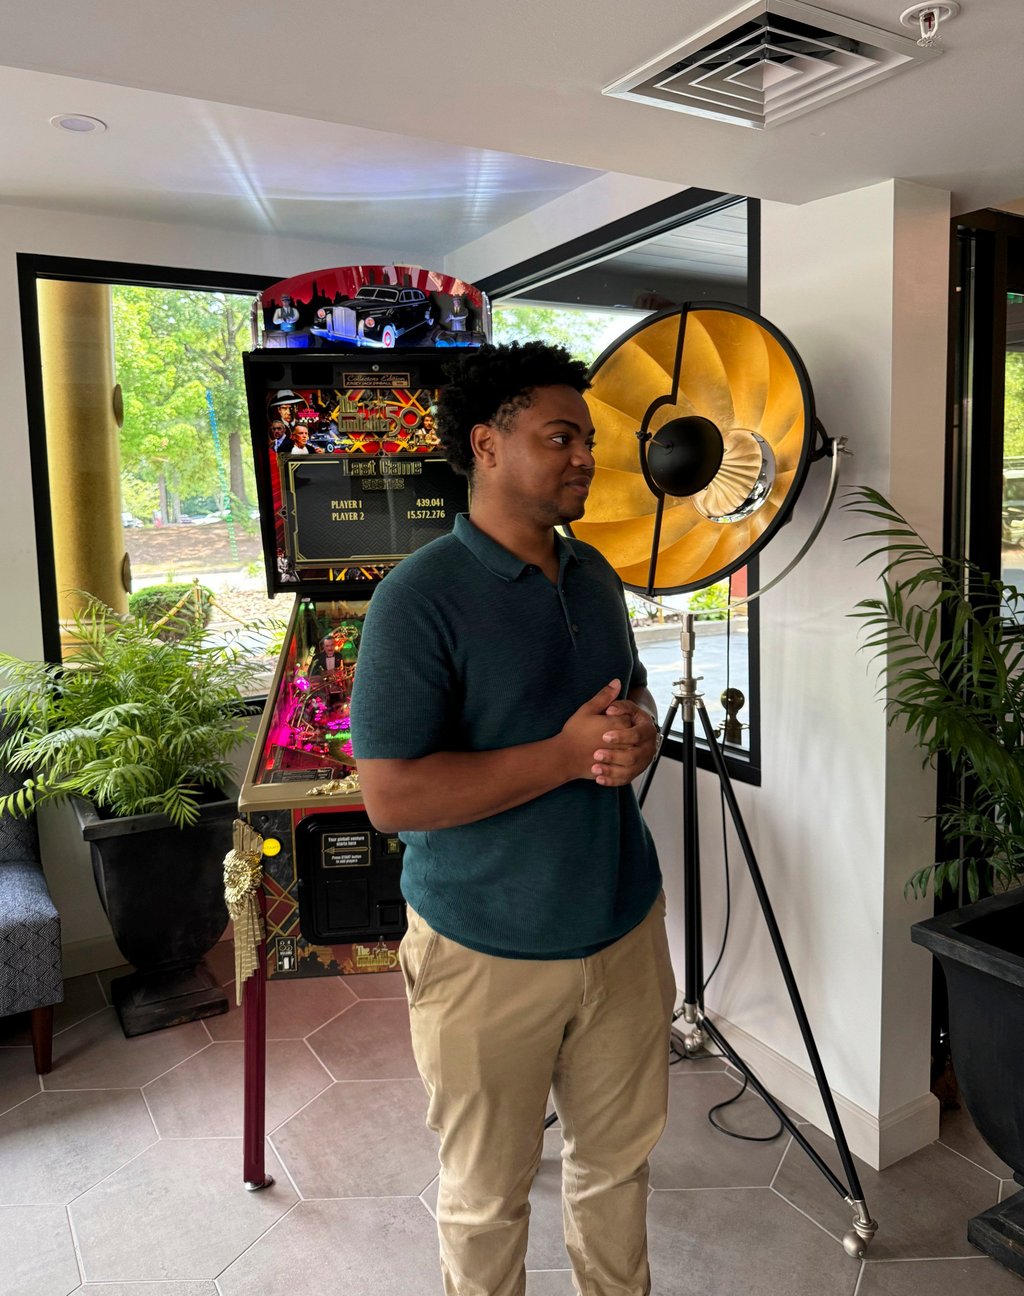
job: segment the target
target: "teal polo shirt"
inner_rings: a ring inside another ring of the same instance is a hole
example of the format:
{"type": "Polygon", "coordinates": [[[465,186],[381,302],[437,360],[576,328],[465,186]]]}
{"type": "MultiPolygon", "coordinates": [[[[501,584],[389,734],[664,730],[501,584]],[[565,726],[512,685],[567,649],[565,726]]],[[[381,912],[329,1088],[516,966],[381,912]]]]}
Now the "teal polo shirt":
{"type": "MultiPolygon", "coordinates": [[[[374,592],[362,632],[351,710],[354,753],[357,759],[414,759],[441,751],[487,751],[555,737],[573,713],[613,678],[623,681],[623,693],[646,684],[646,671],[638,656],[618,576],[596,549],[556,535],[559,566],[557,585],[459,515],[453,532],[428,544],[398,565],[374,592]]],[[[502,957],[549,959],[584,957],[615,941],[644,919],[662,887],[657,855],[631,786],[611,789],[580,778],[516,807],[474,823],[426,832],[404,832],[402,887],[407,901],[437,932],[471,949],[502,957]]]]}

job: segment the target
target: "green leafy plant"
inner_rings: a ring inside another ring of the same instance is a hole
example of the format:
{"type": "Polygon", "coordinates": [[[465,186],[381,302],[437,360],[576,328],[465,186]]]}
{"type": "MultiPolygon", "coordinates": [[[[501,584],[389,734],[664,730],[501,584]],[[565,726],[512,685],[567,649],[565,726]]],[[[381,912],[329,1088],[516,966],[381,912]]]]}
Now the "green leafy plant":
{"type": "Polygon", "coordinates": [[[986,868],[995,885],[1008,887],[1024,880],[1024,636],[1012,623],[1024,620],[1024,592],[993,577],[971,563],[934,552],[894,506],[875,490],[859,486],[852,491],[845,507],[882,524],[853,537],[877,542],[861,562],[883,557],[881,597],[862,600],[852,614],[862,620],[863,647],[881,661],[880,690],[885,694],[890,723],[898,723],[916,739],[928,764],[944,753],[951,762],[958,793],[938,810],[943,837],[958,850],[956,858],[937,862],[913,874],[907,887],[924,895],[931,880],[937,892],[966,880],[969,896],[977,900],[986,868]]]}
{"type": "Polygon", "coordinates": [[[162,812],[178,827],[196,822],[205,791],[223,786],[230,773],[226,755],[247,737],[246,722],[239,705],[256,670],[241,631],[228,642],[205,644],[203,626],[193,620],[180,638],[168,643],[145,618],[119,615],[99,601],[90,601],[72,620],[68,661],[63,667],[0,654],[0,708],[8,734],[0,745],[0,760],[8,769],[28,775],[20,789],[0,799],[0,814],[28,815],[41,803],[74,795],[90,799],[102,810],[116,816],[162,812]]]}
{"type": "Polygon", "coordinates": [[[209,588],[196,584],[163,584],[143,588],[130,596],[128,605],[130,614],[153,625],[160,637],[168,641],[177,641],[187,636],[190,630],[198,621],[201,627],[206,627],[210,621],[213,593],[209,588]]]}

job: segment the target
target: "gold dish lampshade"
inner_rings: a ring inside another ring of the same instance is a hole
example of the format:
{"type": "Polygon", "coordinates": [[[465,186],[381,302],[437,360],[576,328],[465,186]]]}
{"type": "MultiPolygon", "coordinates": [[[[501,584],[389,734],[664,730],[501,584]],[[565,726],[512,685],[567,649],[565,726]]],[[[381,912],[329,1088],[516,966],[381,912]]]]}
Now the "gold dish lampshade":
{"type": "Polygon", "coordinates": [[[700,303],[673,308],[641,323],[613,343],[594,364],[586,398],[596,430],[596,470],[584,519],[568,528],[574,536],[596,547],[611,563],[627,588],[650,595],[687,592],[718,582],[744,565],[771,537],[791,512],[813,457],[816,426],[810,382],[799,356],[781,332],[755,313],[733,305],[700,303]]]}

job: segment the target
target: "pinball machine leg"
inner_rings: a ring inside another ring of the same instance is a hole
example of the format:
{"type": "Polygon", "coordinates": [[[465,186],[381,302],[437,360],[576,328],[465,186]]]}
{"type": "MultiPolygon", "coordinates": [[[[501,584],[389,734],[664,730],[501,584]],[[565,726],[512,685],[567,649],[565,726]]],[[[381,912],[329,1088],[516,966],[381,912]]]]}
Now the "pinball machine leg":
{"type": "MultiPolygon", "coordinates": [[[[246,981],[243,990],[244,1079],[243,1172],[245,1187],[248,1191],[257,1191],[270,1186],[274,1181],[265,1169],[266,1018],[267,972],[267,955],[265,938],[259,948],[259,967],[246,981]]],[[[261,917],[265,920],[266,901],[262,886],[258,892],[261,917]]]]}

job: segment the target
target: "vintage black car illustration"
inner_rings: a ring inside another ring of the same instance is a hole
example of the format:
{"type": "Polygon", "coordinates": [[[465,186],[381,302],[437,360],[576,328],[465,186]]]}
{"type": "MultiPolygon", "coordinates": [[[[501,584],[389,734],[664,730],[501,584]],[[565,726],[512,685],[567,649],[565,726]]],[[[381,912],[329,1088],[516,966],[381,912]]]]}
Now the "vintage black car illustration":
{"type": "Polygon", "coordinates": [[[360,346],[392,348],[403,335],[432,324],[435,316],[433,303],[426,293],[420,289],[385,285],[372,285],[360,288],[357,296],[319,310],[312,332],[330,341],[341,341],[360,346]]]}

